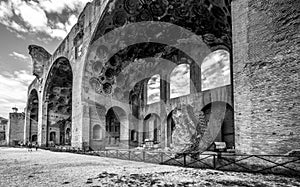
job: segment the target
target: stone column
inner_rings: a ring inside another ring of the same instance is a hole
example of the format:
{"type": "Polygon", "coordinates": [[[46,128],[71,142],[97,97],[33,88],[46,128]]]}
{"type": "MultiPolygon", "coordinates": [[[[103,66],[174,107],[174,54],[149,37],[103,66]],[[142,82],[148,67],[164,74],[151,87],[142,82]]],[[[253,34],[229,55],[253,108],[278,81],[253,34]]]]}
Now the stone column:
{"type": "Polygon", "coordinates": [[[120,147],[123,148],[127,148],[125,149],[129,148],[129,143],[130,139],[129,132],[129,124],[127,116],[119,116],[120,118],[120,145],[121,143],[120,147]]]}
{"type": "Polygon", "coordinates": [[[25,113],[25,121],[24,126],[25,124],[24,131],[24,140],[23,140],[25,144],[28,140],[29,142],[29,132],[30,118],[30,112],[29,112],[27,107],[26,106],[25,113]]]}
{"type": "Polygon", "coordinates": [[[153,117],[154,119],[153,115],[152,115],[149,120],[148,126],[149,128],[149,139],[152,140],[154,139],[154,121],[153,117]]]}
{"type": "Polygon", "coordinates": [[[48,127],[49,124],[48,119],[48,102],[49,102],[47,98],[46,99],[42,107],[42,111],[43,111],[41,115],[42,120],[38,120],[41,121],[41,125],[38,125],[42,128],[39,128],[39,133],[38,138],[39,146],[48,146],[48,141],[49,137],[48,139],[49,134],[48,127]]]}

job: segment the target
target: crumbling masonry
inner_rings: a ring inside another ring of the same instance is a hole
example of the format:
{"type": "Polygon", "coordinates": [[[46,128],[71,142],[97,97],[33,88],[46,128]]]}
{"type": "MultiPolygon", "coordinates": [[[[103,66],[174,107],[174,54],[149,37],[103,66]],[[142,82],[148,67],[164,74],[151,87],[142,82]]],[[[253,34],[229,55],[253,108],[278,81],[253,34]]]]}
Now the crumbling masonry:
{"type": "Polygon", "coordinates": [[[149,140],[158,148],[182,148],[177,146],[183,143],[189,144],[189,133],[197,132],[202,138],[199,143],[201,149],[208,149],[212,141],[225,142],[228,149],[234,149],[237,153],[260,154],[283,154],[300,147],[300,91],[299,86],[300,56],[299,24],[300,6],[299,1],[289,0],[284,1],[278,0],[175,0],[138,1],[134,0],[96,0],[86,5],[76,24],[54,53],[50,54],[42,47],[31,45],[29,49],[33,62],[33,74],[37,77],[29,87],[25,123],[25,134],[24,141],[36,141],[42,146],[62,145],[76,147],[87,146],[91,149],[97,150],[107,148],[135,148],[149,140]],[[188,82],[178,87],[180,80],[173,77],[178,74],[182,77],[187,76],[188,82]],[[197,125],[204,113],[206,124],[197,130],[197,125]],[[204,132],[203,128],[211,129],[204,132]],[[187,131],[193,126],[194,130],[187,131]]]}

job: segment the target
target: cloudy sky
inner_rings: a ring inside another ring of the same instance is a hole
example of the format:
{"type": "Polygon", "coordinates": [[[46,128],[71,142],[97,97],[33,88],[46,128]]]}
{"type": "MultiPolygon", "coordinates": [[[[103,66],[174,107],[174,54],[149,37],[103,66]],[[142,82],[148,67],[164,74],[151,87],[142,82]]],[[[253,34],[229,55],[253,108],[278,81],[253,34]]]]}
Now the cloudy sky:
{"type": "Polygon", "coordinates": [[[180,64],[182,65],[178,65],[172,72],[170,76],[170,98],[174,98],[190,94],[190,66],[187,64],[180,64]]]}
{"type": "Polygon", "coordinates": [[[32,75],[32,66],[30,57],[28,54],[28,45],[33,44],[42,46],[52,54],[56,48],[77,21],[77,18],[87,2],[92,0],[0,0],[0,116],[8,118],[8,113],[11,112],[11,108],[15,106],[19,108],[19,111],[23,111],[26,101],[27,88],[28,86],[34,78],[32,75]]]}
{"type": "Polygon", "coordinates": [[[207,90],[231,84],[230,75],[230,65],[229,54],[227,51],[223,50],[218,50],[208,55],[204,60],[201,67],[202,87],[202,91],[207,90]]]}
{"type": "Polygon", "coordinates": [[[160,100],[160,75],[157,74],[157,75],[152,76],[148,82],[147,97],[147,104],[156,103],[154,102],[159,102],[160,100]]]}
{"type": "MultiPolygon", "coordinates": [[[[190,66],[187,64],[181,64],[174,68],[170,75],[170,98],[174,98],[190,94],[190,66]]],[[[160,76],[158,75],[153,75],[148,82],[147,97],[147,104],[155,103],[160,101],[160,76]]]]}

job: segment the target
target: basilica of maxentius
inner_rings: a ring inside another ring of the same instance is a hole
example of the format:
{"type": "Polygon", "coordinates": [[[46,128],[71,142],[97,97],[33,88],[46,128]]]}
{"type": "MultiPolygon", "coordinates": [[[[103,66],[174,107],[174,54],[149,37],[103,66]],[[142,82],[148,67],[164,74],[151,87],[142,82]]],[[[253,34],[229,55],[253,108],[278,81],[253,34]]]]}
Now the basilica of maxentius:
{"type": "Polygon", "coordinates": [[[118,149],[142,149],[149,148],[164,151],[213,151],[214,143],[218,142],[231,152],[247,154],[284,154],[300,147],[300,127],[299,52],[300,48],[295,36],[298,30],[288,24],[288,11],[271,17],[269,12],[290,9],[297,11],[295,2],[277,4],[278,1],[270,2],[273,6],[269,6],[262,1],[246,0],[187,0],[149,0],[145,1],[129,0],[96,0],[87,4],[79,17],[77,23],[52,55],[40,46],[30,45],[29,50],[33,63],[33,74],[37,77],[28,88],[28,97],[25,115],[24,141],[36,142],[43,147],[63,146],[93,150],[118,149]],[[279,36],[281,31],[279,25],[289,30],[283,42],[279,36]]]}

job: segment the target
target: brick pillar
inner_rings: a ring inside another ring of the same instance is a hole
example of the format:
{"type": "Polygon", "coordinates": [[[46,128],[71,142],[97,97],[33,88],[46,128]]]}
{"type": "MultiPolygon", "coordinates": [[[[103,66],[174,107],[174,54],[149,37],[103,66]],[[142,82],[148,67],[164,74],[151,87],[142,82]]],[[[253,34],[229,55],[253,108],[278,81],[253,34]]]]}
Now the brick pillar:
{"type": "Polygon", "coordinates": [[[47,146],[48,138],[48,133],[49,135],[48,128],[48,100],[46,99],[42,107],[42,111],[43,111],[41,115],[42,115],[41,117],[42,121],[41,119],[41,125],[39,125],[40,129],[39,127],[38,140],[39,146],[47,146]]]}

